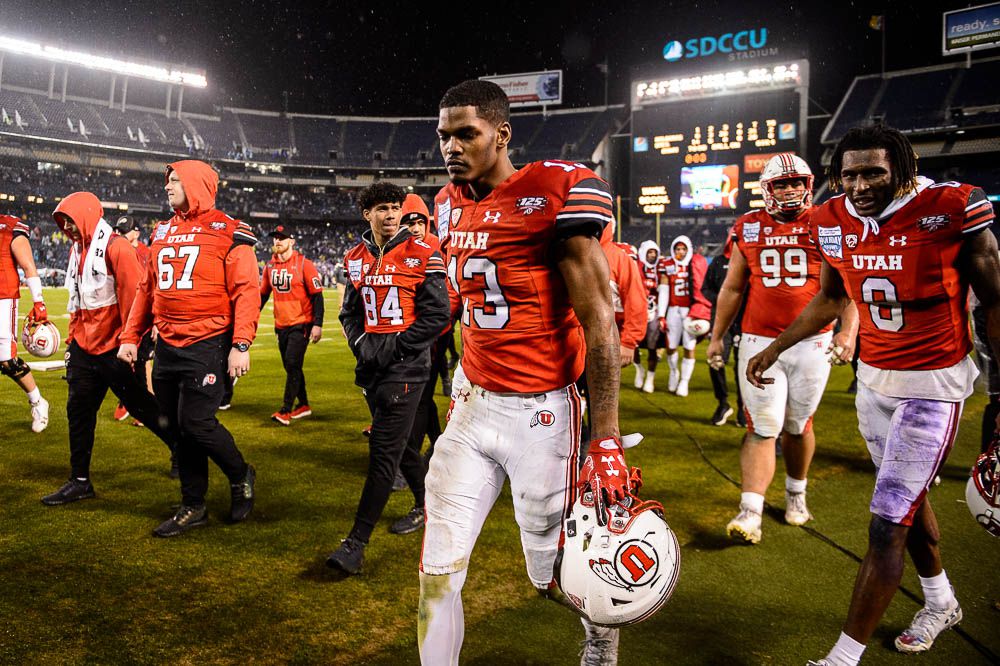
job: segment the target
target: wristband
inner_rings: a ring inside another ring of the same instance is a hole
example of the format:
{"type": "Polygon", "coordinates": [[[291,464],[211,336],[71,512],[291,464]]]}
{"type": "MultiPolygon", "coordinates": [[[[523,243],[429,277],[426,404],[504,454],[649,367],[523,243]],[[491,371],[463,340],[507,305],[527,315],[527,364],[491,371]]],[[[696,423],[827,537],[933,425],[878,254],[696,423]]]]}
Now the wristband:
{"type": "Polygon", "coordinates": [[[25,282],[30,292],[34,302],[43,302],[41,279],[37,276],[25,278],[25,282]]]}

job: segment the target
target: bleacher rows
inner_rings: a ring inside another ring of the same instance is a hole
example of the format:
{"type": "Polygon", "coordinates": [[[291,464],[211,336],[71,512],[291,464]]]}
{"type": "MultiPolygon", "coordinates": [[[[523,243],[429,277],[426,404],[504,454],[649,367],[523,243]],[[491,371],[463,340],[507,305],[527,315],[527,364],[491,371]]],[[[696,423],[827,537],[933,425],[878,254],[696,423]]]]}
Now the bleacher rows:
{"type": "MultiPolygon", "coordinates": [[[[89,144],[136,148],[217,159],[241,159],[311,165],[362,168],[403,168],[436,167],[440,165],[436,133],[436,118],[364,118],[289,114],[224,107],[218,117],[196,114],[168,117],[162,112],[114,107],[94,101],[49,99],[46,94],[28,90],[6,88],[0,91],[0,131],[77,141],[89,144]]],[[[603,138],[621,127],[628,116],[622,106],[518,114],[513,116],[512,158],[519,163],[545,159],[589,160],[603,138]]]]}

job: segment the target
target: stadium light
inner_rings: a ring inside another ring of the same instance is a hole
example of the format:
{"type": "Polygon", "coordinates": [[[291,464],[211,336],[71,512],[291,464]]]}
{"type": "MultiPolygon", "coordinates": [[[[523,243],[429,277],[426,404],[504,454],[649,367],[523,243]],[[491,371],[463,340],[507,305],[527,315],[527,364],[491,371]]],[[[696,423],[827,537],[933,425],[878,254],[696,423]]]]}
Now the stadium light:
{"type": "Polygon", "coordinates": [[[142,78],[166,83],[203,88],[208,87],[205,71],[186,70],[174,65],[137,62],[96,55],[82,51],[70,50],[51,45],[4,36],[0,36],[0,51],[23,55],[119,74],[130,77],[142,78]]]}

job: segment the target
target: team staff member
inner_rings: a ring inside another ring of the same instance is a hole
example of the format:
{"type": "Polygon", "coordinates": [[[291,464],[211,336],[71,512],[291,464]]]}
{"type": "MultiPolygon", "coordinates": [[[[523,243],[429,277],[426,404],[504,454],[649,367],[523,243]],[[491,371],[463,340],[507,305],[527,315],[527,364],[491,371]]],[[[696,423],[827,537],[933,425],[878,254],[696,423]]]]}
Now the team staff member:
{"type": "Polygon", "coordinates": [[[75,192],[64,198],[52,214],[56,224],[74,243],[67,271],[70,319],[66,355],[66,376],[69,387],[66,409],[69,427],[71,473],[69,480],[58,490],[42,498],[44,505],[58,505],[94,497],[95,492],[89,475],[98,412],[109,388],[122,402],[126,410],[138,418],[173,451],[176,442],[159,417],[159,409],[155,398],[146,388],[144,374],[139,374],[116,358],[119,338],[134,300],[141,273],[136,252],[123,237],[114,233],[109,223],[103,219],[101,202],[91,192],[75,192]]]}
{"type": "Polygon", "coordinates": [[[155,536],[170,537],[207,522],[206,501],[209,457],[225,472],[231,487],[230,519],[235,522],[247,519],[254,504],[255,469],[246,463],[232,436],[214,416],[223,396],[223,374],[239,377],[249,372],[249,347],[255,337],[260,303],[258,267],[253,247],[257,242],[249,226],[214,208],[219,177],[209,164],[195,160],[184,160],[167,165],[165,191],[175,215],[155,228],[150,259],[122,337],[118,357],[131,364],[137,360],[137,342],[155,324],[158,334],[153,380],[157,401],[179,443],[177,451],[183,502],[175,515],[153,530],[155,536]]]}
{"type": "MultiPolygon", "coordinates": [[[[709,369],[713,392],[718,404],[710,422],[717,426],[723,426],[733,413],[733,408],[728,402],[728,391],[725,368],[731,353],[735,356],[735,365],[739,365],[739,348],[740,324],[746,304],[746,299],[741,299],[739,310],[728,329],[720,333],[722,342],[721,364],[717,361],[711,364],[709,369]]],[[[711,321],[713,336],[715,332],[715,321],[718,314],[718,297],[730,266],[733,243],[731,229],[722,250],[709,265],[702,288],[702,293],[712,306],[711,321]]],[[[736,377],[736,402],[737,424],[743,427],[745,423],[739,377],[736,377]]]]}
{"type": "Polygon", "coordinates": [[[42,396],[27,364],[17,356],[17,320],[20,291],[18,266],[24,271],[25,281],[31,294],[34,304],[28,316],[29,322],[41,323],[48,320],[47,311],[42,294],[41,281],[36,270],[28,236],[30,230],[18,218],[0,214],[0,373],[13,379],[27,395],[31,411],[33,432],[40,433],[47,427],[49,404],[42,396]]]}
{"type": "Polygon", "coordinates": [[[286,380],[282,407],[270,417],[280,425],[289,425],[292,419],[299,419],[312,414],[307,395],[305,378],[302,368],[308,342],[316,343],[321,339],[324,311],[322,281],[313,263],[294,249],[295,241],[293,235],[283,226],[279,226],[268,235],[273,239],[273,256],[265,266],[260,289],[262,309],[273,291],[275,330],[286,376],[286,380]],[[293,410],[293,404],[297,399],[298,405],[293,410]]]}
{"type": "Polygon", "coordinates": [[[340,317],[351,350],[357,359],[356,384],[362,387],[373,419],[369,442],[369,466],[354,524],[348,536],[327,560],[327,565],[353,575],[360,571],[366,546],[389,497],[397,467],[402,472],[415,498],[415,508],[393,526],[393,531],[414,531],[400,529],[423,522],[425,468],[418,449],[406,445],[413,425],[414,416],[431,368],[431,346],[449,322],[449,303],[445,280],[445,266],[440,253],[399,226],[405,193],[399,186],[379,181],[359,193],[359,206],[371,229],[363,233],[361,242],[344,255],[348,276],[340,317]]]}
{"type": "Polygon", "coordinates": [[[790,346],[822,329],[851,298],[858,304],[861,342],[856,403],[860,428],[876,468],[866,554],[859,570],[843,631],[834,647],[818,664],[849,666],[857,664],[901,582],[905,552],[910,555],[919,576],[926,603],[894,643],[900,652],[928,651],[940,633],[962,620],[962,610],[944,570],[939,548],[940,532],[927,493],[952,446],[963,406],[978,373],[970,357],[967,303],[970,284],[986,312],[988,334],[995,356],[1000,352],[1000,265],[996,239],[987,230],[994,220],[993,209],[982,188],[954,182],[935,183],[917,175],[917,158],[908,140],[897,130],[881,125],[849,129],[833,152],[829,169],[832,190],[843,188],[845,193],[812,210],[812,236],[823,255],[821,289],[793,323],[747,365],[746,378],[758,388],[771,381],[762,375],[790,346]]]}

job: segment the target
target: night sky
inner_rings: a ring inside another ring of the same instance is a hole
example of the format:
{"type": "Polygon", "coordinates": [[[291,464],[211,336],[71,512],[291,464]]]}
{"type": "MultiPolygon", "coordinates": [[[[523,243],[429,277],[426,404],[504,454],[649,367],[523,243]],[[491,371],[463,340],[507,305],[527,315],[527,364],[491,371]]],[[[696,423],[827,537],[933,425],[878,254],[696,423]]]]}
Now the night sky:
{"type": "MultiPolygon", "coordinates": [[[[940,55],[942,11],[969,5],[946,2],[931,10],[900,3],[622,2],[588,3],[457,3],[427,6],[416,3],[382,3],[376,8],[359,8],[356,2],[283,3],[219,0],[49,2],[6,0],[0,6],[0,30],[11,36],[39,39],[104,54],[139,57],[186,64],[207,70],[210,89],[206,97],[218,105],[281,110],[286,103],[291,112],[366,115],[436,116],[437,102],[449,84],[490,73],[509,73],[560,68],[565,71],[564,100],[569,107],[603,104],[606,80],[598,64],[607,61],[609,102],[625,103],[632,74],[638,67],[676,74],[681,63],[665,63],[661,54],[665,42],[766,26],[772,42],[806,48],[812,65],[811,113],[834,110],[854,75],[880,71],[882,34],[867,27],[872,14],[886,14],[888,70],[948,62],[940,55]]],[[[996,50],[981,52],[977,57],[1000,55],[996,50]]]]}

